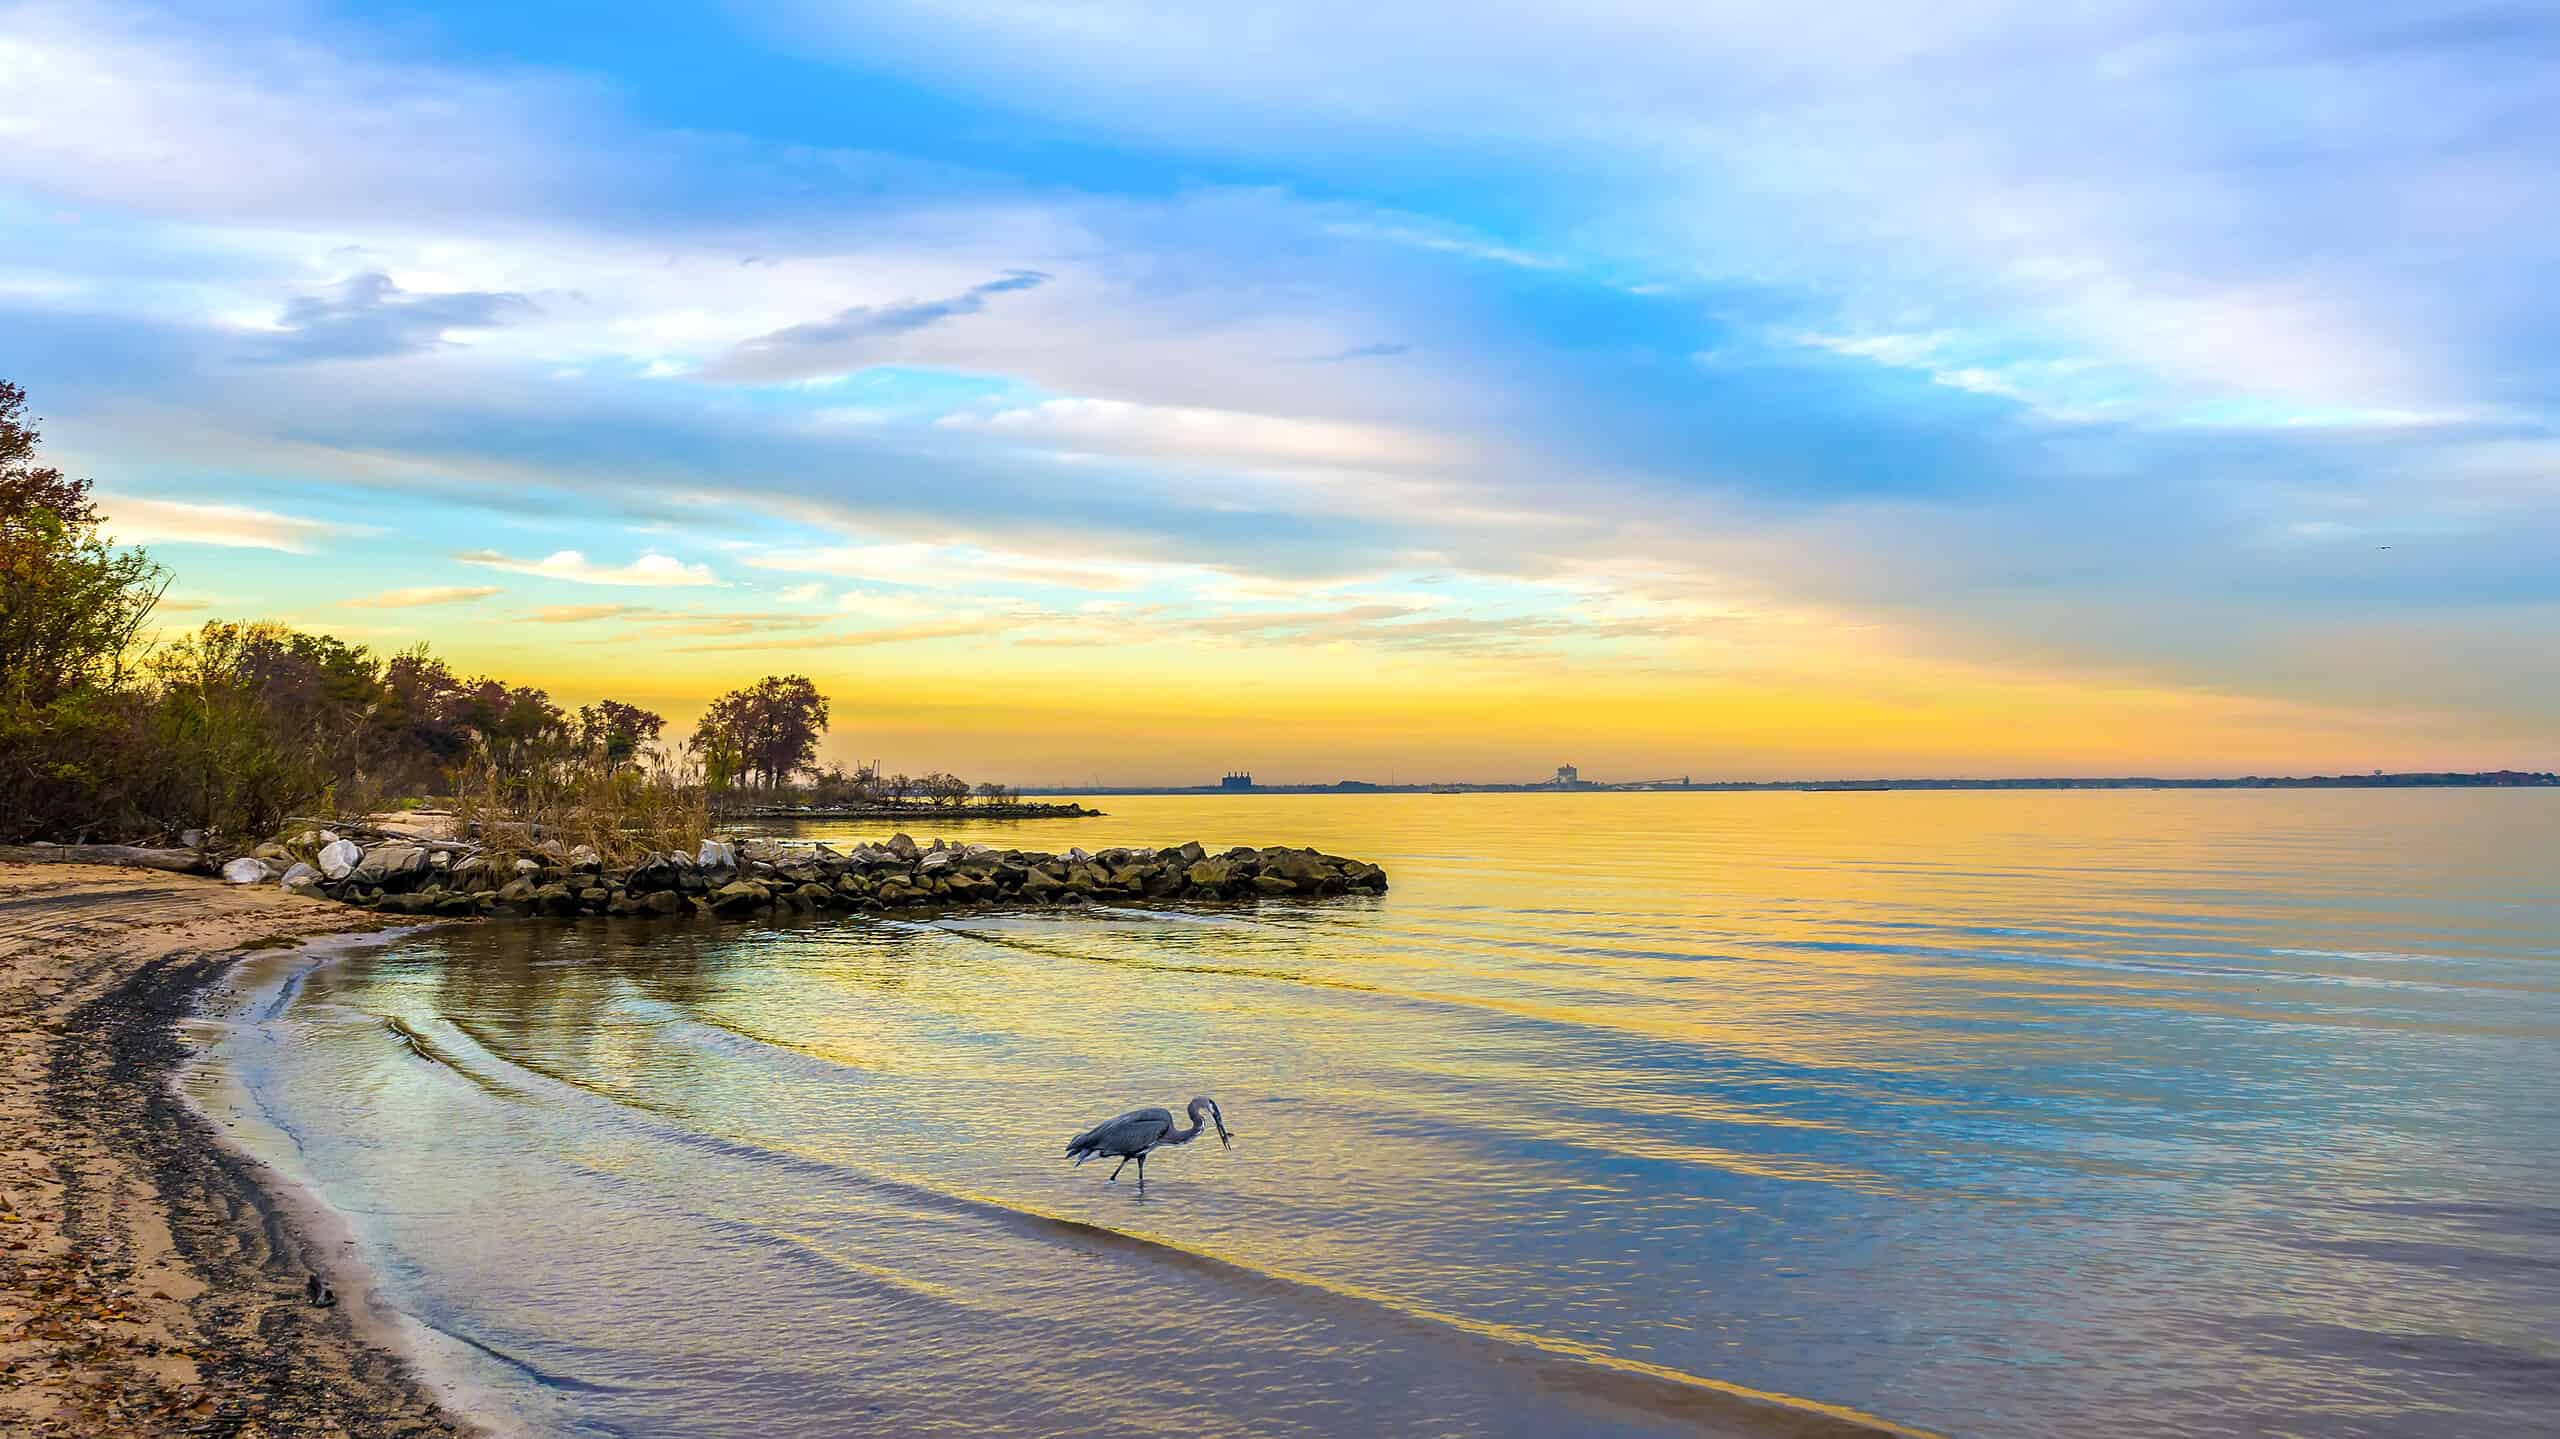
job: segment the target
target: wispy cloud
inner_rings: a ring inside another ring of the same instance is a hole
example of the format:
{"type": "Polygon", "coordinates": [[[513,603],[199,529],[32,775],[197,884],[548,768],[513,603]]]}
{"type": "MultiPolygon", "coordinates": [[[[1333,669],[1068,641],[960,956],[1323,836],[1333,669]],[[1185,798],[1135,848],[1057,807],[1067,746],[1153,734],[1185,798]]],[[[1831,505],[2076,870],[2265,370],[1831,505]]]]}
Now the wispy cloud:
{"type": "Polygon", "coordinates": [[[643,616],[665,613],[652,607],[617,604],[594,604],[539,607],[518,617],[530,622],[545,624],[583,624],[616,618],[643,616]]]}
{"type": "Polygon", "coordinates": [[[729,380],[776,380],[837,372],[860,363],[869,355],[868,342],[904,335],[958,317],[979,314],[994,296],[1037,288],[1052,277],[1034,270],[1016,270],[943,299],[848,307],[825,320],[793,325],[739,343],[705,372],[711,378],[729,380]]]}
{"type": "Polygon", "coordinates": [[[591,585],[645,587],[685,587],[714,585],[720,582],[707,565],[691,564],[657,553],[644,554],[626,565],[596,565],[577,550],[560,550],[539,559],[518,558],[489,550],[463,552],[455,557],[461,563],[515,573],[591,585]]]}
{"type": "Polygon", "coordinates": [[[1088,451],[1179,459],[1213,459],[1284,464],[1392,467],[1448,463],[1462,455],[1461,447],[1441,439],[1385,427],[1190,406],[1149,405],[1117,400],[1069,397],[985,413],[957,412],[938,419],[937,428],[983,433],[1025,443],[1088,451]]]}
{"type": "Polygon", "coordinates": [[[341,601],[350,607],[395,609],[445,605],[472,601],[501,593],[503,588],[496,586],[433,586],[399,588],[341,601]]]}
{"type": "Polygon", "coordinates": [[[136,544],[197,544],[306,553],[331,540],[370,532],[364,527],[321,521],[238,505],[201,503],[128,496],[100,495],[99,500],[110,533],[122,542],[136,544]]]}
{"type": "Polygon", "coordinates": [[[921,624],[908,627],[781,636],[763,635],[753,638],[671,647],[680,652],[705,652],[855,649],[998,633],[1013,627],[1013,622],[1000,617],[921,624]]]}
{"type": "Polygon", "coordinates": [[[1328,353],[1306,357],[1304,363],[1319,364],[1343,363],[1367,359],[1388,358],[1405,355],[1412,351],[1412,346],[1404,343],[1374,343],[1349,347],[1328,353]]]}

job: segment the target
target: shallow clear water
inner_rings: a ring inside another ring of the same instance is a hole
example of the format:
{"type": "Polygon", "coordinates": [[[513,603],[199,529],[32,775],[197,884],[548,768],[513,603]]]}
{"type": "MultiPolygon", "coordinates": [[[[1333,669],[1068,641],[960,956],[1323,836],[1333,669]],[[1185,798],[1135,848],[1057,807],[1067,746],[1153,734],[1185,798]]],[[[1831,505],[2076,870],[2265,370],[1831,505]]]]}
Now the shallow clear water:
{"type": "MultiPolygon", "coordinates": [[[[945,827],[1000,844],[1295,843],[1383,861],[1396,886],[1383,898],[1197,912],[1133,909],[902,922],[496,924],[428,934],[319,967],[271,966],[216,1056],[259,1127],[345,1212],[397,1301],[468,1346],[476,1376],[553,1433],[638,1435],[1690,1433],[1729,1422],[1719,1383],[1835,1404],[1950,1433],[2466,1434],[2547,1426],[2560,1401],[2560,794],[2474,791],[1113,798],[1104,820],[945,827]],[[1068,1134],[1126,1108],[1215,1095],[1239,1136],[1160,1154],[1144,1195],[1059,1158],[1068,1134]]],[[[802,837],[879,837],[874,826],[813,826],[802,837]]]]}

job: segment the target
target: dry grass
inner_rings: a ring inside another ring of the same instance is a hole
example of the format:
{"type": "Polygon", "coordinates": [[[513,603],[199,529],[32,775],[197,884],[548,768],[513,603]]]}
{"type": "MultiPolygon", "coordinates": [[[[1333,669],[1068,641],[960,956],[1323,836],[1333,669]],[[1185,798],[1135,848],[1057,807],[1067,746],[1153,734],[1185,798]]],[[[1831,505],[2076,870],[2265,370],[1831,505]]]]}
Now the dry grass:
{"type": "Polygon", "coordinates": [[[617,763],[596,752],[576,752],[503,767],[482,755],[461,773],[452,806],[461,834],[479,839],[486,852],[501,859],[538,854],[546,841],[554,841],[564,850],[590,846],[609,864],[631,864],[651,853],[691,849],[711,831],[707,788],[700,767],[653,752],[617,763]]]}

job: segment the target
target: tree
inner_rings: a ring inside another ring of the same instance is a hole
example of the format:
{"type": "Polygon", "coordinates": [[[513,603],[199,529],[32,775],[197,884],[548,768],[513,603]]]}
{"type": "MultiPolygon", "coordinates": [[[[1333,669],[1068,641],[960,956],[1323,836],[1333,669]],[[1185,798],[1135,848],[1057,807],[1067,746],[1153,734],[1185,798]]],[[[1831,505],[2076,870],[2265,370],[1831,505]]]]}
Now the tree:
{"type": "Polygon", "coordinates": [[[990,806],[1003,804],[1006,791],[1003,785],[993,782],[983,782],[976,786],[976,792],[982,804],[990,806]]]}
{"type": "Polygon", "coordinates": [[[505,768],[529,764],[546,749],[565,740],[569,733],[568,716],[541,690],[526,686],[511,686],[494,678],[478,677],[465,684],[462,705],[464,720],[492,761],[505,768]]]}
{"type": "Polygon", "coordinates": [[[620,701],[605,699],[577,711],[576,738],[581,747],[601,753],[610,765],[620,765],[633,759],[645,747],[657,743],[665,722],[661,715],[620,701]]]}
{"type": "Polygon", "coordinates": [[[818,741],[829,725],[829,704],[808,678],[800,676],[768,676],[755,684],[720,696],[706,713],[689,745],[715,774],[723,771],[722,759],[729,759],[728,772],[754,777],[764,788],[772,788],[813,765],[818,741]]]}
{"type": "Polygon", "coordinates": [[[23,418],[25,392],[15,384],[0,380],[0,680],[8,701],[39,708],[90,687],[112,688],[123,681],[142,629],[166,588],[167,576],[141,550],[112,547],[101,532],[102,518],[90,496],[91,482],[34,462],[40,433],[23,418]]]}
{"type": "Polygon", "coordinates": [[[888,777],[884,786],[893,803],[903,805],[916,789],[916,781],[904,773],[897,773],[888,777]]]}

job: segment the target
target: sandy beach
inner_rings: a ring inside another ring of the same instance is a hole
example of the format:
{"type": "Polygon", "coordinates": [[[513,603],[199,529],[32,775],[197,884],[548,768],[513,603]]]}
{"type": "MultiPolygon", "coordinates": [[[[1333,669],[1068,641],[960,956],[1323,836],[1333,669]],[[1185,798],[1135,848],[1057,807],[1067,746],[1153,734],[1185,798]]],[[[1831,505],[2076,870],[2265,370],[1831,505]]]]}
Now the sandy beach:
{"type": "Polygon", "coordinates": [[[187,1055],[177,1031],[195,996],[246,951],[383,926],[381,921],[338,905],[181,875],[79,864],[0,864],[0,1429],[14,1435],[439,1436],[477,1432],[443,1410],[369,1310],[363,1276],[335,1258],[316,1218],[277,1198],[283,1189],[225,1144],[170,1082],[187,1055]],[[331,1308],[307,1305],[304,1286],[315,1272],[347,1298],[331,1308]]]}

